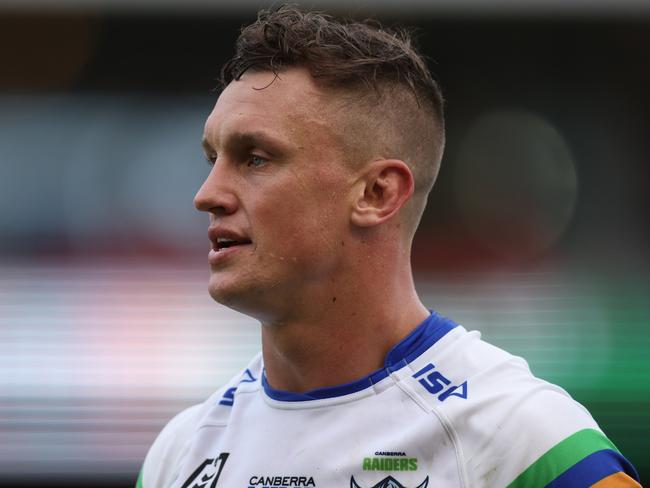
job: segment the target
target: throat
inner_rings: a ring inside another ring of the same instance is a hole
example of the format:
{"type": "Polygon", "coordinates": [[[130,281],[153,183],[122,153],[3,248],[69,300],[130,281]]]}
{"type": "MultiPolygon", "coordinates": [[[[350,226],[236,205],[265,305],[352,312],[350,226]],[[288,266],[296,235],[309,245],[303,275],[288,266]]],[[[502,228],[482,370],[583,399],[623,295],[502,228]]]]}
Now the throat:
{"type": "Polygon", "coordinates": [[[268,383],[273,389],[298,393],[302,393],[322,388],[331,387],[355,381],[364,377],[383,367],[385,357],[392,344],[367,344],[350,334],[335,333],[331,330],[320,333],[301,333],[284,336],[287,332],[268,330],[275,326],[263,326],[263,354],[268,383]]]}

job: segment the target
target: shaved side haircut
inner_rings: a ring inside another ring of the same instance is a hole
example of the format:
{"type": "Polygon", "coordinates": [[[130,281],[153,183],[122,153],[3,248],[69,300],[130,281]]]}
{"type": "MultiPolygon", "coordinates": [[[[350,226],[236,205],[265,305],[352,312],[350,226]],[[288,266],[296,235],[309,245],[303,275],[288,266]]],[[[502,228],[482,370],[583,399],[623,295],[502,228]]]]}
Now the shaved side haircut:
{"type": "Polygon", "coordinates": [[[439,86],[432,76],[423,57],[414,46],[412,35],[408,30],[387,28],[375,21],[357,21],[339,20],[325,13],[306,11],[294,6],[282,6],[274,10],[261,10],[255,22],[243,28],[237,41],[235,54],[221,69],[221,83],[223,88],[249,71],[269,71],[279,75],[284,68],[305,67],[317,83],[324,88],[338,91],[340,97],[328,113],[337,122],[355,162],[363,163],[375,158],[391,158],[403,160],[412,170],[415,182],[414,198],[407,205],[410,239],[415,232],[426,203],[427,196],[436,179],[444,147],[444,102],[439,86]]]}

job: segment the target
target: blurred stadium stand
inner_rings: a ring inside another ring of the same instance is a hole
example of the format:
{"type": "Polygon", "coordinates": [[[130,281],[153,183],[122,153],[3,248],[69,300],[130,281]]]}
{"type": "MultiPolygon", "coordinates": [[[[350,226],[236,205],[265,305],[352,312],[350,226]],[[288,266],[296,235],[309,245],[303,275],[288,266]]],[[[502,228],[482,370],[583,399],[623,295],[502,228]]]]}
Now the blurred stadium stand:
{"type": "MultiPolygon", "coordinates": [[[[255,353],[259,346],[257,325],[250,319],[212,303],[206,292],[206,220],[192,208],[192,198],[207,170],[200,148],[201,127],[215,100],[218,69],[230,53],[239,27],[254,17],[255,2],[126,2],[32,0],[0,3],[0,486],[132,486],[144,454],[158,431],[175,412],[206,397],[255,353]]],[[[533,2],[482,1],[400,2],[386,1],[344,7],[342,1],[316,4],[360,17],[372,16],[421,28],[419,40],[444,88],[448,102],[448,144],[445,160],[415,244],[414,259],[418,286],[427,304],[529,361],[535,374],[562,385],[588,408],[648,483],[650,466],[644,443],[650,436],[650,164],[650,62],[650,3],[629,1],[533,2]]]]}

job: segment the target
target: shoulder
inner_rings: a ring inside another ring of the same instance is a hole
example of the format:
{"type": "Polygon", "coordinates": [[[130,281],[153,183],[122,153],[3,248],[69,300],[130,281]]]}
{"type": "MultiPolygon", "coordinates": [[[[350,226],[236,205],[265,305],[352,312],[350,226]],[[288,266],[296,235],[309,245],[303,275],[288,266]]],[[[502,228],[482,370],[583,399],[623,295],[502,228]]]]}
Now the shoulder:
{"type": "Polygon", "coordinates": [[[145,459],[140,476],[138,488],[149,488],[169,485],[174,476],[174,472],[183,456],[184,447],[191,438],[195,428],[199,422],[204,405],[200,404],[191,407],[179,413],[167,424],[156,438],[145,459]]]}
{"type": "Polygon", "coordinates": [[[552,482],[561,483],[560,476],[575,467],[572,472],[574,476],[590,476],[579,482],[574,477],[566,484],[558,484],[549,486],[588,486],[610,475],[624,472],[633,477],[637,476],[634,470],[602,432],[588,411],[560,387],[535,377],[531,372],[526,361],[480,339],[480,334],[457,327],[444,337],[425,354],[412,364],[414,378],[421,386],[419,394],[444,423],[455,440],[470,486],[545,486],[552,482]],[[427,393],[427,384],[437,382],[441,384],[436,396],[427,393]],[[596,472],[592,466],[608,466],[596,472]]]}
{"type": "Polygon", "coordinates": [[[137,488],[157,488],[171,485],[182,465],[183,461],[198,430],[204,425],[227,424],[234,401],[235,392],[240,384],[254,381],[259,376],[253,376],[255,371],[261,367],[259,357],[256,357],[247,368],[239,373],[215,392],[205,401],[182,411],[169,421],[157,437],[148,452],[143,465],[138,481],[137,488]]]}

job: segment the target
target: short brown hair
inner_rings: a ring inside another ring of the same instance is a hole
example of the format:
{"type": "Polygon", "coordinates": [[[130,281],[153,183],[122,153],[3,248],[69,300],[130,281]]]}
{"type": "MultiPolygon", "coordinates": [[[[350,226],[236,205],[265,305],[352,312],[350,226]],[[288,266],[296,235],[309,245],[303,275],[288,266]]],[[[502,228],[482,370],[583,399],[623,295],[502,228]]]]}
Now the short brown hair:
{"type": "Polygon", "coordinates": [[[221,82],[225,88],[231,81],[238,80],[248,69],[277,71],[292,66],[305,66],[314,78],[332,86],[353,87],[362,84],[377,89],[381,83],[391,82],[408,86],[418,98],[426,99],[439,117],[443,118],[443,99],[438,85],[431,75],[423,58],[414,48],[411,33],[403,29],[391,29],[381,26],[377,21],[354,22],[338,20],[324,13],[304,11],[296,7],[284,5],[275,10],[261,10],[255,22],[243,28],[236,44],[236,55],[222,67],[221,82]]]}
{"type": "MultiPolygon", "coordinates": [[[[255,22],[243,28],[237,41],[235,55],[222,67],[221,80],[223,87],[239,79],[247,70],[279,72],[286,68],[305,67],[314,79],[327,87],[338,88],[353,92],[364,110],[356,110],[374,118],[369,131],[377,129],[376,119],[386,120],[383,129],[387,134],[385,145],[376,150],[384,155],[404,159],[414,172],[416,196],[422,195],[415,204],[416,226],[426,203],[426,197],[436,178],[444,144],[444,125],[443,98],[438,84],[433,78],[422,55],[418,53],[413,44],[412,34],[406,30],[385,28],[375,21],[362,22],[341,20],[320,12],[305,11],[295,6],[284,5],[274,10],[261,10],[255,22]],[[366,96],[374,92],[378,97],[366,96]]],[[[375,134],[368,134],[368,140],[383,139],[375,134]]]]}

